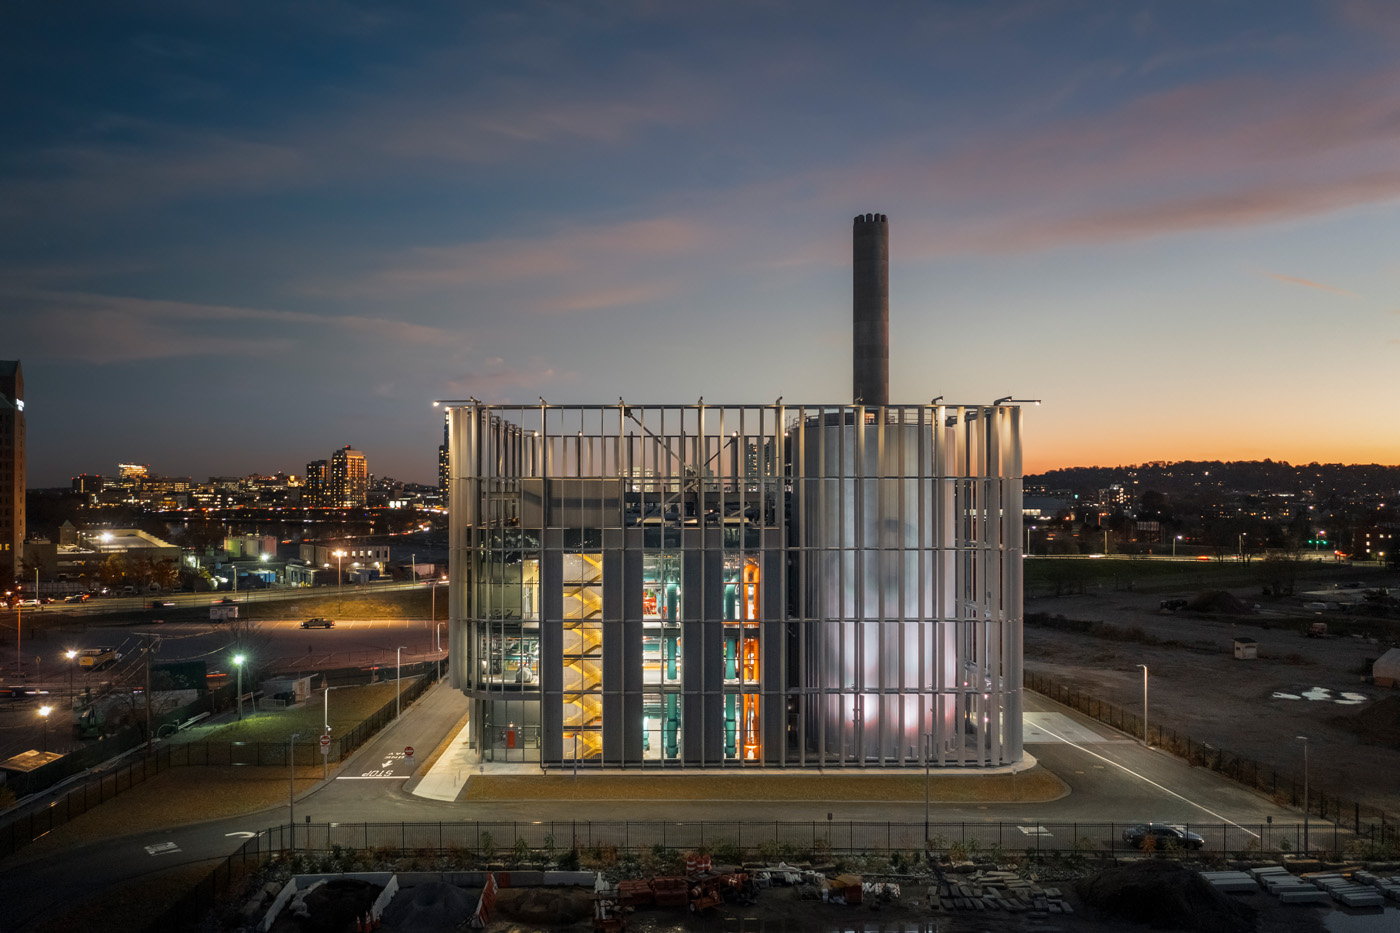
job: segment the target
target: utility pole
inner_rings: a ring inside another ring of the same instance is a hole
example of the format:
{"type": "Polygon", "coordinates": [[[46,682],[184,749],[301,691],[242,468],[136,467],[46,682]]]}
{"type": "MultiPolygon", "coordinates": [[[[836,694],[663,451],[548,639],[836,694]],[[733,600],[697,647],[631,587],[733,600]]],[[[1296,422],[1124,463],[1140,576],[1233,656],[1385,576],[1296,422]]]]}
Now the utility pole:
{"type": "Polygon", "coordinates": [[[144,695],[146,746],[146,753],[148,757],[152,754],[153,744],[151,725],[151,710],[152,706],[151,683],[151,660],[152,640],[155,636],[154,633],[135,633],[143,637],[143,654],[145,691],[144,695]]]}

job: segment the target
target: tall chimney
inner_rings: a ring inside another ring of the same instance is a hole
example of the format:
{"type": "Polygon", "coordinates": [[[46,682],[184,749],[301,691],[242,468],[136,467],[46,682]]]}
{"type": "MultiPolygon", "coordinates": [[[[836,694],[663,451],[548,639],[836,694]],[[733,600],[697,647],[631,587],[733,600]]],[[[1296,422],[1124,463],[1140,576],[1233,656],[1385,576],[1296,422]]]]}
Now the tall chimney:
{"type": "Polygon", "coordinates": [[[888,268],[889,246],[887,217],[881,213],[855,216],[853,231],[853,402],[870,406],[886,406],[888,402],[889,335],[888,320],[888,268]]]}

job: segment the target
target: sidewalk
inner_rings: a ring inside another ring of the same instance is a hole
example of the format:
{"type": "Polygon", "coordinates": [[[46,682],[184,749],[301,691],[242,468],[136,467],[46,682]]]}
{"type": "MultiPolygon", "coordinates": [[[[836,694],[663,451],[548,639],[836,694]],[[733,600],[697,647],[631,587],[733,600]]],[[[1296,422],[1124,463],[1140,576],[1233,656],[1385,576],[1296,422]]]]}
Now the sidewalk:
{"type": "MultiPolygon", "coordinates": [[[[694,769],[647,774],[632,770],[587,770],[576,777],[557,769],[543,774],[537,762],[483,763],[469,746],[470,729],[464,724],[410,793],[421,798],[450,802],[462,800],[580,799],[687,800],[730,799],[737,792],[748,798],[780,801],[837,797],[867,800],[922,800],[926,776],[902,769],[883,772],[804,769],[747,769],[743,772],[694,769]]],[[[942,802],[1004,801],[1047,802],[1067,795],[1068,787],[1029,755],[1014,768],[985,769],[963,768],[936,770],[930,775],[934,800],[942,802]]]]}

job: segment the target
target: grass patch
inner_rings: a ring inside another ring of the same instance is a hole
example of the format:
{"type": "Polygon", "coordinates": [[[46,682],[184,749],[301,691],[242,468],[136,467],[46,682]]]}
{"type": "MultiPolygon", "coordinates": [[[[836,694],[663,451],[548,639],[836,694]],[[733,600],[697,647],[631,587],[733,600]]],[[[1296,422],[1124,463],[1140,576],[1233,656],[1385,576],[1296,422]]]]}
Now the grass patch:
{"type": "MultiPolygon", "coordinates": [[[[244,719],[216,728],[201,736],[201,741],[218,742],[285,742],[291,733],[300,732],[299,744],[315,741],[322,733],[324,707],[320,702],[283,710],[250,714],[246,705],[244,719]]],[[[329,707],[332,735],[342,735],[394,700],[395,684],[390,681],[386,683],[349,687],[337,687],[330,695],[329,707]]],[[[404,677],[402,685],[405,690],[413,682],[404,677]]]]}

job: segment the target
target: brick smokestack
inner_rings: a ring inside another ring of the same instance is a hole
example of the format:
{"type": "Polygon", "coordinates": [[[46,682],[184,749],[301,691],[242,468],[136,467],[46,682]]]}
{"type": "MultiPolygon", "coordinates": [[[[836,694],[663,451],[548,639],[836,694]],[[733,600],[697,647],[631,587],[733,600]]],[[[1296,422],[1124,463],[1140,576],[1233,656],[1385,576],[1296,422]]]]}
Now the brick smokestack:
{"type": "Polygon", "coordinates": [[[889,240],[887,216],[882,214],[867,214],[855,216],[853,230],[853,401],[868,406],[884,406],[888,404],[889,337],[888,314],[888,274],[889,240]]]}

